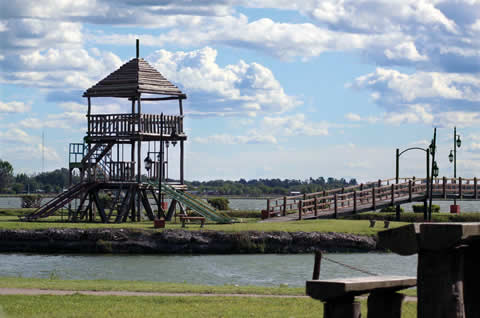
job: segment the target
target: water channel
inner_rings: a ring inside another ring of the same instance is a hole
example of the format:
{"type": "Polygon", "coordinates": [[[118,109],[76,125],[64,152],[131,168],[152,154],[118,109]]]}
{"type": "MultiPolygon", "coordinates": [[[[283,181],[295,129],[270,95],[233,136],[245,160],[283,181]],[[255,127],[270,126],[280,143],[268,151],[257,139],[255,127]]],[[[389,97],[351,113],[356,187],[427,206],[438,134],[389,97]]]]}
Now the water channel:
{"type": "MultiPolygon", "coordinates": [[[[229,205],[231,209],[236,210],[261,210],[266,208],[266,199],[229,199],[230,204],[229,205]]],[[[21,197],[0,197],[0,208],[21,208],[21,197]]],[[[456,201],[461,207],[461,212],[480,212],[480,201],[456,201]]],[[[440,212],[450,212],[450,205],[453,204],[453,201],[433,201],[433,204],[436,204],[440,206],[440,212]]],[[[413,212],[412,205],[415,204],[422,204],[422,202],[415,202],[402,205],[405,211],[409,212],[413,212]]],[[[52,198],[43,198],[42,203],[48,202],[52,198]]]]}
{"type": "MultiPolygon", "coordinates": [[[[90,279],[130,280],[172,282],[196,284],[215,285],[236,284],[242,286],[250,285],[271,286],[278,286],[282,284],[287,284],[292,287],[303,287],[306,280],[311,279],[314,258],[313,254],[278,255],[274,254],[232,255],[74,255],[57,255],[6,253],[0,255],[0,276],[48,278],[53,276],[59,279],[90,279]]],[[[391,253],[354,253],[348,254],[334,253],[324,255],[333,260],[350,265],[378,274],[403,275],[416,276],[417,256],[401,256],[391,253]]],[[[321,278],[326,279],[330,278],[362,276],[366,275],[324,260],[321,267],[321,278]]]]}

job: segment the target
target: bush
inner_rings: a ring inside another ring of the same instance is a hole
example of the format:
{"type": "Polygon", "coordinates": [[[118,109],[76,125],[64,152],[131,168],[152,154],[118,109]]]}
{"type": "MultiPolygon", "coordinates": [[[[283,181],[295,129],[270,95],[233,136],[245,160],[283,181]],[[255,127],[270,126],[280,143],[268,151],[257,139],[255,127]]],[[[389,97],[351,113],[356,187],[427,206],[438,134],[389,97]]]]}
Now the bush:
{"type": "MultiPolygon", "coordinates": [[[[415,213],[423,213],[424,211],[424,205],[422,204],[418,204],[420,205],[412,205],[412,208],[415,213]]],[[[440,206],[438,205],[432,205],[432,213],[436,213],[440,212],[440,206]]]]}
{"type": "MultiPolygon", "coordinates": [[[[386,207],[382,209],[381,208],[381,212],[396,212],[396,206],[389,206],[387,207],[386,207]]],[[[400,208],[400,212],[403,213],[404,211],[404,210],[401,206],[400,208]]]]}
{"type": "Polygon", "coordinates": [[[106,209],[110,209],[112,204],[113,204],[113,200],[111,196],[106,193],[99,193],[99,200],[101,205],[106,209]]]}
{"type": "Polygon", "coordinates": [[[219,210],[229,210],[229,200],[225,198],[209,198],[211,199],[207,199],[207,202],[216,209],[219,210]]]}
{"type": "Polygon", "coordinates": [[[21,196],[21,204],[22,208],[39,208],[41,205],[42,196],[38,194],[27,194],[29,195],[25,195],[21,196]]]}

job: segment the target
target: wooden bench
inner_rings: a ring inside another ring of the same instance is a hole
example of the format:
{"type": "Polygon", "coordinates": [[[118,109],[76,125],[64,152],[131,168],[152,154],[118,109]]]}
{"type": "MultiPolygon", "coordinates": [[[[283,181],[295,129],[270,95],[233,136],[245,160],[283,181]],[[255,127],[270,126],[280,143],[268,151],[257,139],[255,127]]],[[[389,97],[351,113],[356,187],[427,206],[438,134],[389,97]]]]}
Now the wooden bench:
{"type": "Polygon", "coordinates": [[[182,228],[186,227],[185,226],[185,222],[188,220],[199,220],[201,223],[200,227],[203,228],[204,226],[205,221],[205,217],[201,217],[185,216],[181,215],[183,216],[180,216],[180,219],[182,223],[182,228]]]}
{"type": "Polygon", "coordinates": [[[326,280],[319,280],[322,253],[318,251],[315,254],[315,260],[313,276],[312,280],[306,281],[306,294],[313,298],[324,302],[324,318],[357,318],[361,317],[361,307],[359,302],[355,302],[355,296],[369,294],[367,303],[368,309],[368,313],[367,318],[401,318],[402,309],[402,305],[405,295],[397,293],[396,291],[416,286],[417,281],[415,277],[396,276],[372,276],[353,278],[334,279],[326,280]]]}

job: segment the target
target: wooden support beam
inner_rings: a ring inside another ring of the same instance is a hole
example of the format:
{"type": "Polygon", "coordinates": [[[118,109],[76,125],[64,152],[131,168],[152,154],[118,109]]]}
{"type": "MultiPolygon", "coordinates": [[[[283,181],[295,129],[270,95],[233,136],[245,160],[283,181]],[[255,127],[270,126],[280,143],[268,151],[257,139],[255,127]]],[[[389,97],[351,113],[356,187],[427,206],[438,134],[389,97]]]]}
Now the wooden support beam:
{"type": "Polygon", "coordinates": [[[409,180],[408,188],[409,194],[409,202],[413,201],[412,200],[412,180],[409,180]]]}
{"type": "Polygon", "coordinates": [[[107,223],[107,217],[102,203],[100,202],[98,194],[98,191],[93,191],[92,196],[93,196],[93,200],[99,212],[101,219],[103,223],[107,223]]]}
{"type": "Polygon", "coordinates": [[[153,221],[155,218],[153,211],[149,202],[148,199],[147,193],[145,189],[141,189],[141,198],[143,206],[150,221],[153,221]]]}
{"type": "Polygon", "coordinates": [[[270,199],[267,199],[267,209],[266,218],[270,218],[270,199]]]}
{"type": "Polygon", "coordinates": [[[395,198],[395,186],[393,183],[391,186],[391,205],[394,206],[395,198]]]}
{"type": "Polygon", "coordinates": [[[318,201],[317,197],[314,197],[314,215],[317,216],[318,216],[318,201]]]}
{"type": "Polygon", "coordinates": [[[283,216],[286,216],[287,214],[287,198],[285,195],[283,198],[283,216]]]}
{"type": "Polygon", "coordinates": [[[446,199],[447,197],[446,186],[447,180],[445,176],[443,178],[442,192],[443,190],[443,198],[446,199]]]}
{"type": "Polygon", "coordinates": [[[312,280],[318,280],[320,276],[321,264],[322,256],[322,252],[318,250],[316,251],[315,252],[314,269],[313,271],[312,280]]]}

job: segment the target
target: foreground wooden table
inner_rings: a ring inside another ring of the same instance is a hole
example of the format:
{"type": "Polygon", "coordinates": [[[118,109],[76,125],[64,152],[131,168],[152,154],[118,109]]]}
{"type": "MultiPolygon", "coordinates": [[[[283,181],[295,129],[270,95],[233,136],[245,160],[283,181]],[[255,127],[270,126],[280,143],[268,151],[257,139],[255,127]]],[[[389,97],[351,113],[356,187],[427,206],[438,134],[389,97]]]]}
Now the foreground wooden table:
{"type": "Polygon", "coordinates": [[[306,293],[313,298],[325,302],[324,309],[324,318],[357,318],[361,317],[360,303],[355,302],[354,296],[369,294],[368,301],[368,318],[401,318],[401,306],[405,295],[396,293],[396,291],[415,286],[416,284],[416,278],[412,277],[394,276],[369,276],[364,277],[324,280],[311,280],[306,282],[306,293]]]}
{"type": "Polygon", "coordinates": [[[418,299],[418,308],[417,317],[422,318],[436,317],[441,318],[475,318],[480,317],[480,301],[477,290],[480,285],[480,223],[422,223],[420,224],[413,224],[390,230],[379,232],[379,245],[401,255],[411,255],[418,253],[417,289],[418,299]]]}

